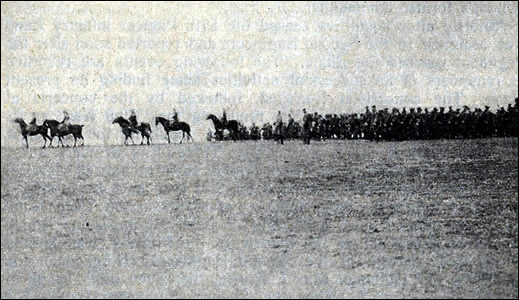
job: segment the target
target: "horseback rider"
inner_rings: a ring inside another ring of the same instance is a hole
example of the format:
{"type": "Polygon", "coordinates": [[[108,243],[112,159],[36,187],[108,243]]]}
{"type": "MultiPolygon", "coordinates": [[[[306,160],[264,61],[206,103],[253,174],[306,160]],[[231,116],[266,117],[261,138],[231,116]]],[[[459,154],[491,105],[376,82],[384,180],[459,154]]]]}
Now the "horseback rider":
{"type": "Polygon", "coordinates": [[[224,128],[227,127],[227,118],[225,108],[223,108],[223,113],[221,121],[222,125],[224,128]]]}
{"type": "Polygon", "coordinates": [[[33,117],[31,121],[27,127],[27,131],[31,132],[35,132],[37,130],[37,126],[36,121],[37,121],[35,116],[33,113],[33,117]]]}
{"type": "Polygon", "coordinates": [[[63,110],[64,118],[62,122],[58,125],[58,130],[62,131],[63,130],[68,130],[68,129],[70,125],[70,117],[67,111],[63,110]]]}
{"type": "Polygon", "coordinates": [[[131,112],[131,116],[129,118],[130,126],[133,128],[131,129],[136,129],[138,127],[138,123],[135,111],[132,108],[131,112]]]}
{"type": "Polygon", "coordinates": [[[178,117],[178,113],[177,113],[176,109],[173,109],[172,123],[178,123],[179,121],[178,117]]]}
{"type": "Polygon", "coordinates": [[[33,117],[30,123],[32,125],[36,125],[36,121],[37,121],[35,116],[33,114],[33,117]]]}

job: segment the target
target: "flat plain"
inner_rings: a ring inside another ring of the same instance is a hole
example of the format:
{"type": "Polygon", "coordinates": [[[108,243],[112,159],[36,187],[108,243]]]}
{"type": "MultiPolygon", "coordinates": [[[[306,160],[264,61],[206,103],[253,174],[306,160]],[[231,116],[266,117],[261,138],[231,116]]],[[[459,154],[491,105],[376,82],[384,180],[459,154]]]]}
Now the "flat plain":
{"type": "Polygon", "coordinates": [[[75,148],[43,149],[1,148],[1,298],[41,297],[62,298],[204,297],[371,298],[401,297],[430,298],[518,298],[518,139],[512,139],[449,140],[393,142],[343,141],[312,142],[309,146],[293,140],[280,145],[265,141],[203,143],[142,146],[90,146],[75,148]]]}

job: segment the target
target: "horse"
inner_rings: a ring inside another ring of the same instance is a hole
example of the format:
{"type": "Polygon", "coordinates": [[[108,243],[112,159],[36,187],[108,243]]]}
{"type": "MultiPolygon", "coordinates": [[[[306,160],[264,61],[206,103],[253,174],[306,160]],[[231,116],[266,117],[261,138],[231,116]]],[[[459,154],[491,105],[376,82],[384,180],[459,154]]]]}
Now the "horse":
{"type": "Polygon", "coordinates": [[[135,128],[133,128],[130,124],[130,122],[123,117],[119,115],[112,123],[112,125],[116,123],[120,125],[123,135],[124,133],[125,138],[124,145],[128,145],[127,141],[129,137],[132,141],[134,145],[135,143],[131,135],[133,133],[139,134],[138,133],[140,132],[135,128]]]}
{"type": "Polygon", "coordinates": [[[209,114],[206,119],[207,120],[212,120],[214,127],[216,132],[221,132],[226,129],[230,132],[232,140],[236,142],[236,138],[238,131],[239,125],[238,121],[234,120],[228,120],[226,124],[224,124],[213,114],[209,114]]]}
{"type": "Polygon", "coordinates": [[[42,148],[45,148],[47,139],[51,140],[47,133],[48,132],[48,128],[44,125],[27,125],[24,120],[20,118],[15,118],[14,122],[19,124],[21,129],[21,133],[24,138],[26,142],[26,146],[27,150],[29,148],[27,136],[31,136],[40,135],[42,136],[44,140],[44,144],[42,148]]]}
{"type": "Polygon", "coordinates": [[[85,125],[74,125],[72,124],[65,127],[64,128],[59,126],[62,123],[56,120],[45,120],[43,124],[50,129],[51,134],[50,137],[50,147],[52,147],[52,142],[54,137],[58,135],[58,148],[61,141],[62,147],[65,147],[63,142],[62,137],[72,134],[74,138],[74,147],[76,147],[77,139],[83,140],[81,146],[84,146],[84,138],[82,134],[82,130],[85,125]]]}
{"type": "Polygon", "coordinates": [[[170,143],[170,139],[169,132],[172,131],[177,131],[181,130],[183,134],[179,144],[181,144],[187,133],[187,140],[191,139],[191,142],[193,142],[193,139],[190,133],[190,127],[188,123],[180,121],[181,122],[172,122],[165,118],[161,117],[155,117],[155,123],[157,127],[159,123],[160,124],[161,124],[166,132],[167,133],[168,143],[170,143]]]}

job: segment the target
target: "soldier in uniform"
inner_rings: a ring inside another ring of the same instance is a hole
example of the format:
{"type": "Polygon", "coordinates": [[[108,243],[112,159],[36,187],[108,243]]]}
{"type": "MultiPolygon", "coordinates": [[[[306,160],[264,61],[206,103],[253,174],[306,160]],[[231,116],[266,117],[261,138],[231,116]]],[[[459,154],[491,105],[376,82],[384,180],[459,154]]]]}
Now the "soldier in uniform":
{"type": "Polygon", "coordinates": [[[63,111],[64,117],[63,121],[58,125],[58,130],[63,131],[64,131],[68,130],[70,123],[70,117],[67,111],[63,111]]]}
{"type": "Polygon", "coordinates": [[[36,131],[37,130],[37,126],[36,121],[37,121],[35,116],[33,113],[33,117],[31,121],[27,127],[27,131],[32,132],[36,131]]]}
{"type": "Polygon", "coordinates": [[[274,136],[275,140],[278,140],[282,145],[283,143],[283,125],[282,116],[280,111],[279,110],[276,118],[276,122],[273,124],[275,125],[274,136]]]}
{"type": "Polygon", "coordinates": [[[288,116],[287,133],[287,137],[288,139],[292,139],[294,137],[293,130],[294,122],[295,122],[293,118],[289,112],[288,116]]]}
{"type": "Polygon", "coordinates": [[[36,125],[36,121],[37,121],[35,116],[33,114],[33,117],[30,123],[32,125],[36,125]]]}
{"type": "Polygon", "coordinates": [[[304,113],[303,120],[303,136],[304,144],[310,144],[311,132],[312,121],[312,117],[311,115],[307,113],[306,109],[303,109],[303,115],[304,113]]]}
{"type": "Polygon", "coordinates": [[[136,114],[134,110],[132,108],[131,112],[131,116],[129,118],[130,126],[133,128],[131,129],[136,129],[136,128],[138,125],[136,114]]]}
{"type": "Polygon", "coordinates": [[[224,128],[227,126],[227,118],[225,108],[223,108],[223,112],[221,122],[224,128]]]}
{"type": "Polygon", "coordinates": [[[178,117],[178,113],[177,113],[176,109],[173,109],[172,122],[174,123],[178,123],[179,121],[178,117]]]}

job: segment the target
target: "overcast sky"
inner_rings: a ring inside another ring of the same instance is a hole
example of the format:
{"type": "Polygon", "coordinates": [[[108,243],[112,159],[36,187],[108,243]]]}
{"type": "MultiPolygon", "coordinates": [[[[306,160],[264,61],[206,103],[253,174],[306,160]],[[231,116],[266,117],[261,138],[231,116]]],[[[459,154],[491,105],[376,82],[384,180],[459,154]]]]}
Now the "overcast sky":
{"type": "MultiPolygon", "coordinates": [[[[64,110],[70,111],[72,123],[85,123],[85,138],[89,144],[117,144],[123,141],[121,130],[110,122],[118,115],[129,116],[131,109],[135,109],[140,120],[152,123],[155,116],[170,116],[175,107],[181,119],[191,123],[196,141],[205,141],[205,133],[213,127],[205,118],[210,112],[220,115],[225,106],[229,118],[239,119],[247,125],[274,121],[278,109],[300,120],[302,107],[323,113],[343,113],[362,112],[367,105],[386,107],[479,106],[490,105],[492,109],[512,103],[518,93],[518,2],[404,3],[363,2],[329,3],[325,2],[255,3],[147,3],[142,2],[98,3],[74,2],[58,3],[2,2],[1,52],[1,129],[2,145],[23,146],[23,140],[13,119],[18,116],[29,122],[34,113],[40,123],[46,118],[62,120],[64,110]]],[[[161,128],[152,133],[156,142],[166,142],[161,128]]],[[[33,137],[29,143],[39,145],[41,138],[33,137]]]]}

